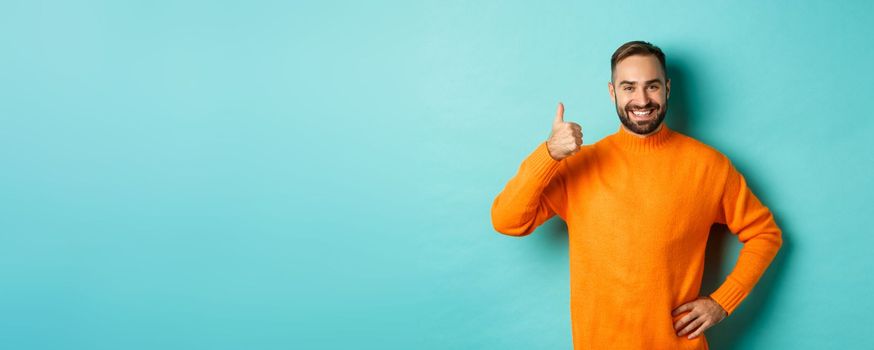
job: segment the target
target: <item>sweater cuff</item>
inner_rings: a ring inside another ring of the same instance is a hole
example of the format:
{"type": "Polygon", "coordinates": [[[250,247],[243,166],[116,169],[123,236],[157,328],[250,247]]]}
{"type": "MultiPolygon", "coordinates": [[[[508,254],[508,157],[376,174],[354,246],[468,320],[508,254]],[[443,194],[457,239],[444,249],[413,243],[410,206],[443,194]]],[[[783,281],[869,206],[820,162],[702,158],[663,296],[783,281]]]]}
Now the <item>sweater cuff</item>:
{"type": "Polygon", "coordinates": [[[537,178],[546,179],[551,178],[557,170],[561,162],[552,158],[547,147],[546,141],[539,144],[539,145],[529,156],[526,160],[530,165],[534,175],[537,178]]]}
{"type": "Polygon", "coordinates": [[[731,315],[738,306],[745,298],[748,295],[749,291],[731,277],[730,275],[719,288],[710,295],[712,299],[722,306],[729,316],[731,315]]]}

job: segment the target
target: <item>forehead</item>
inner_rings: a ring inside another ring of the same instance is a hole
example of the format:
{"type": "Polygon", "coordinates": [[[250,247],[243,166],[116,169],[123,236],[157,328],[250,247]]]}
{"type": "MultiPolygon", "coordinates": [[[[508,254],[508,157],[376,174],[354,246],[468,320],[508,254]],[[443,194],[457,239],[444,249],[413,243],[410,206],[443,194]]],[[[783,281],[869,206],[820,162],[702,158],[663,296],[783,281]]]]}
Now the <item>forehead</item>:
{"type": "Polygon", "coordinates": [[[658,58],[652,55],[634,55],[628,57],[617,63],[614,70],[614,79],[617,83],[624,80],[643,82],[655,79],[665,80],[665,76],[658,58]]]}

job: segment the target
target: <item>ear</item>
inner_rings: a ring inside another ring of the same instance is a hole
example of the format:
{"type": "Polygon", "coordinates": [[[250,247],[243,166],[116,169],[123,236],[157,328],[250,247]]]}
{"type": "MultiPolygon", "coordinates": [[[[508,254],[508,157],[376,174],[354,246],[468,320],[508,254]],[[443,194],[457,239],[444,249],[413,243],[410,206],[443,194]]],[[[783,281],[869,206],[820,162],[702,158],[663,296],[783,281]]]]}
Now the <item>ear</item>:
{"type": "Polygon", "coordinates": [[[669,77],[666,82],[666,99],[669,99],[670,97],[671,84],[671,80],[669,77]]]}
{"type": "Polygon", "coordinates": [[[608,90],[612,101],[615,103],[616,101],[614,86],[613,86],[612,82],[608,82],[608,90]]]}

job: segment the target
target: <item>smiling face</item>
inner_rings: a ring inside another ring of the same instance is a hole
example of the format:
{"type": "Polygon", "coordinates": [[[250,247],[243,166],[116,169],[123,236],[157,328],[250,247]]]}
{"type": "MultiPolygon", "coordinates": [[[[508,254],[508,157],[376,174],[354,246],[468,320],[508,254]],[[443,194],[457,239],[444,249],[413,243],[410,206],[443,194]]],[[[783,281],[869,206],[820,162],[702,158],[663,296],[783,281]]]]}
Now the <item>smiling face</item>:
{"type": "Polygon", "coordinates": [[[643,136],[651,134],[657,131],[664,120],[667,110],[667,103],[670,92],[670,79],[666,80],[666,76],[657,57],[650,55],[633,55],[626,58],[616,64],[613,77],[613,82],[608,83],[609,91],[617,110],[620,120],[625,128],[634,133],[643,136]]]}

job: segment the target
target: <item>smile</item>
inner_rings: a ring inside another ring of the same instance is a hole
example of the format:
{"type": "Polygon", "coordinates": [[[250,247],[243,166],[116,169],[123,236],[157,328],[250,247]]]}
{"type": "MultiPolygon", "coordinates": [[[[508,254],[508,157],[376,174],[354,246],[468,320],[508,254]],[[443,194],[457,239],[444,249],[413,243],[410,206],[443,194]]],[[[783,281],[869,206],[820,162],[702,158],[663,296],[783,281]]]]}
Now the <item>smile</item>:
{"type": "Polygon", "coordinates": [[[647,109],[645,110],[633,110],[629,113],[632,118],[638,120],[644,120],[652,118],[654,114],[655,109],[647,109]]]}

